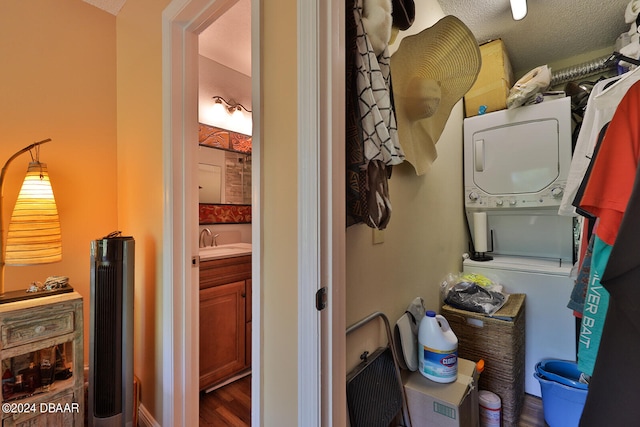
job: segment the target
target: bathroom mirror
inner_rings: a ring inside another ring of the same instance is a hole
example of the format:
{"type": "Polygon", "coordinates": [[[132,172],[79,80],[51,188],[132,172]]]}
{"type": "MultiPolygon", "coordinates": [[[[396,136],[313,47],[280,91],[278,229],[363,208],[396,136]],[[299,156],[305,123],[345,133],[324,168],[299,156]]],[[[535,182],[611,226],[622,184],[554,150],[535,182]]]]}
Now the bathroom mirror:
{"type": "Polygon", "coordinates": [[[198,175],[199,191],[199,203],[216,204],[222,203],[222,190],[221,192],[222,184],[222,166],[203,163],[199,163],[198,175]]]}
{"type": "Polygon", "coordinates": [[[242,153],[219,149],[201,145],[199,151],[199,168],[198,172],[199,194],[199,202],[210,204],[251,204],[251,154],[242,153]]]}
{"type": "Polygon", "coordinates": [[[200,224],[224,222],[250,222],[251,188],[251,137],[200,123],[199,141],[198,174],[200,212],[200,224]]]}

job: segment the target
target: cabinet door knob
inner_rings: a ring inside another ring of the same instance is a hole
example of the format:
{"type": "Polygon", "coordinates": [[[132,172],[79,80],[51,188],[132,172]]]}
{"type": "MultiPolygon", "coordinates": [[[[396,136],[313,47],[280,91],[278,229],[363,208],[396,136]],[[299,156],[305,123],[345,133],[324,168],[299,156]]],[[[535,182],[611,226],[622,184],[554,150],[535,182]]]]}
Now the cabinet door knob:
{"type": "Polygon", "coordinates": [[[246,293],[244,292],[240,295],[244,298],[246,297],[246,293]]]}

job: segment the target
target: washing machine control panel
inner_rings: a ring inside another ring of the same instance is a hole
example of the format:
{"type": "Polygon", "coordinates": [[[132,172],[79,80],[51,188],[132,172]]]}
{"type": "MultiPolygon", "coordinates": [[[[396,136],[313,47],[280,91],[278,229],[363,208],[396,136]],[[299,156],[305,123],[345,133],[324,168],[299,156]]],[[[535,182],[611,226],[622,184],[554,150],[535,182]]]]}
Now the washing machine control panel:
{"type": "Polygon", "coordinates": [[[559,207],[565,188],[565,182],[555,182],[553,185],[537,193],[529,194],[525,193],[517,194],[501,194],[495,195],[489,194],[476,187],[469,187],[465,189],[465,206],[470,208],[487,209],[498,209],[521,208],[525,209],[559,207]]]}

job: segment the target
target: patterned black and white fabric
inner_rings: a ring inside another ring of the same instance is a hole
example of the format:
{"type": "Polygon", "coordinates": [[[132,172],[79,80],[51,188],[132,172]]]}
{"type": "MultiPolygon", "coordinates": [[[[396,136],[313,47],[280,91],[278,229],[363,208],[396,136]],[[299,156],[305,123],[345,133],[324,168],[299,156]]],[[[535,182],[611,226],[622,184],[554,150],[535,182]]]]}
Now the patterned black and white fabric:
{"type": "Polygon", "coordinates": [[[346,155],[346,218],[347,226],[363,223],[372,228],[385,229],[389,222],[392,209],[389,194],[388,183],[393,165],[403,162],[404,154],[399,146],[391,87],[390,62],[387,47],[377,58],[369,41],[363,22],[363,0],[346,0],[346,10],[354,11],[346,15],[346,155]]]}
{"type": "Polygon", "coordinates": [[[394,165],[402,163],[405,157],[399,142],[395,114],[392,101],[390,66],[390,56],[387,46],[381,55],[377,57],[366,33],[363,22],[363,0],[355,1],[354,13],[357,33],[356,38],[357,53],[356,57],[357,77],[357,88],[359,100],[359,108],[363,131],[365,163],[372,160],[380,161],[387,165],[394,165]]]}

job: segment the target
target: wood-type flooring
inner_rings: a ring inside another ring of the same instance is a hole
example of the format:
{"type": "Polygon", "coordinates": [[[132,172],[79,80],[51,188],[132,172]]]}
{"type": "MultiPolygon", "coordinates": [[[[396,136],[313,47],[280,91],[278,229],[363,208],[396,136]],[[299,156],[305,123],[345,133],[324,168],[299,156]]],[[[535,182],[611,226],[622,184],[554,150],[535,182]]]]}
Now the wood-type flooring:
{"type": "MultiPolygon", "coordinates": [[[[211,392],[200,395],[200,426],[233,427],[249,427],[251,423],[251,376],[248,376],[211,392]]],[[[547,427],[544,419],[541,399],[527,394],[519,422],[519,427],[547,427]]]]}
{"type": "Polygon", "coordinates": [[[222,387],[205,394],[201,394],[199,415],[201,427],[207,426],[224,427],[249,427],[251,424],[251,376],[249,375],[222,387]]]}
{"type": "Polygon", "coordinates": [[[544,417],[542,403],[541,399],[535,396],[526,394],[525,399],[518,426],[521,427],[547,427],[544,417]]]}

